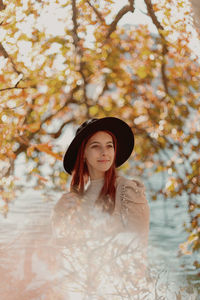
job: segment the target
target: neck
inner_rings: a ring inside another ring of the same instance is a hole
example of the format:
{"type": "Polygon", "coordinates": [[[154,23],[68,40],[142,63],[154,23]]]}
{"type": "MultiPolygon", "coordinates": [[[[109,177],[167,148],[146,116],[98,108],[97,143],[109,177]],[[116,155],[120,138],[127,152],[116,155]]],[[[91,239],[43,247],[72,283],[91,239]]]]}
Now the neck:
{"type": "Polygon", "coordinates": [[[104,176],[90,176],[90,180],[93,180],[104,179],[104,176]]]}
{"type": "Polygon", "coordinates": [[[94,180],[103,179],[105,174],[104,172],[89,172],[89,174],[90,180],[94,180]]]}

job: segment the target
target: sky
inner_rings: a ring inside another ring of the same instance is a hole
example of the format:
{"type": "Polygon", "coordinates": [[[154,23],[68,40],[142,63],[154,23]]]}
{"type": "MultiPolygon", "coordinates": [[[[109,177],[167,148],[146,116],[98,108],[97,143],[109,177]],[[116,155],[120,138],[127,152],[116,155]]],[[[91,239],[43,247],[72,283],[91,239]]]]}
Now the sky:
{"type": "MultiPolygon", "coordinates": [[[[145,6],[144,0],[135,0],[134,4],[135,8],[134,13],[129,12],[119,21],[118,26],[122,26],[126,24],[135,25],[142,24],[147,25],[150,32],[156,34],[158,33],[156,27],[153,23],[151,19],[147,14],[146,4],[145,6]]],[[[48,32],[52,34],[61,34],[61,33],[65,34],[62,22],[57,21],[56,23],[51,21],[54,19],[55,21],[55,8],[56,8],[57,13],[61,19],[64,18],[66,22],[66,8],[58,7],[56,6],[52,7],[51,11],[47,11],[42,13],[40,20],[41,24],[45,24],[48,32]]],[[[188,24],[188,30],[191,31],[191,35],[190,46],[196,54],[200,57],[200,41],[197,37],[197,33],[194,27],[190,24],[188,24]]],[[[116,0],[114,4],[112,9],[112,13],[110,14],[110,18],[107,18],[107,24],[111,23],[115,14],[124,6],[128,4],[128,0],[116,0]]],[[[93,28],[91,25],[91,32],[89,31],[88,38],[88,42],[92,41],[92,32],[93,28]]],[[[177,14],[177,10],[174,15],[174,19],[176,22],[177,14]]],[[[70,5],[68,9],[71,9],[70,5]]],[[[186,5],[186,10],[188,9],[186,5]]],[[[187,0],[186,1],[190,2],[187,0]]],[[[67,2],[63,0],[65,2],[67,2]]]]}

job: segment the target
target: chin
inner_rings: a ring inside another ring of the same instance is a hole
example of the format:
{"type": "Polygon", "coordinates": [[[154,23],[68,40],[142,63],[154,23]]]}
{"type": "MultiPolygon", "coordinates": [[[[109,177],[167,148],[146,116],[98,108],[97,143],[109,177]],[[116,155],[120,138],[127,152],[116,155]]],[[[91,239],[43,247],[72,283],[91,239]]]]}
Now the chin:
{"type": "Polygon", "coordinates": [[[111,166],[107,167],[106,167],[99,169],[100,170],[98,171],[105,172],[109,170],[111,166]]]}

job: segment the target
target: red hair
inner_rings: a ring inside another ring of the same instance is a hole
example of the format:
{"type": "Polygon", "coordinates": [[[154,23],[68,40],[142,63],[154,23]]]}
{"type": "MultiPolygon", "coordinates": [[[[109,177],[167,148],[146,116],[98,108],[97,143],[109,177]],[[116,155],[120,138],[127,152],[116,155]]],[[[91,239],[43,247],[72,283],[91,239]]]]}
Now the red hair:
{"type": "MultiPolygon", "coordinates": [[[[96,201],[96,205],[97,204],[102,206],[103,210],[111,214],[113,213],[115,206],[115,197],[116,187],[115,189],[116,173],[115,163],[117,148],[117,141],[115,136],[109,131],[103,130],[112,136],[115,151],[113,163],[111,167],[105,172],[104,180],[104,184],[96,201]]],[[[72,174],[71,186],[71,191],[75,192],[79,195],[82,196],[84,192],[84,188],[89,179],[89,173],[86,162],[84,160],[84,155],[85,147],[88,141],[96,132],[95,132],[84,140],[83,141],[78,152],[76,162],[72,174]]]]}

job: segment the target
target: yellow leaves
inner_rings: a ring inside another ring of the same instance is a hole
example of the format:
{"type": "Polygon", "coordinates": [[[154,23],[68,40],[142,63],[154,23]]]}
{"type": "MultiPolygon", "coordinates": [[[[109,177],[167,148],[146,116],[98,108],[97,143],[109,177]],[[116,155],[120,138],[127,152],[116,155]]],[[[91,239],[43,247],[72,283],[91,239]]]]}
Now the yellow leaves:
{"type": "Polygon", "coordinates": [[[146,67],[145,66],[141,66],[136,70],[136,74],[142,79],[145,79],[143,78],[147,77],[148,74],[147,73],[146,67]]]}
{"type": "Polygon", "coordinates": [[[36,148],[42,152],[51,153],[52,152],[51,148],[52,148],[50,145],[46,144],[37,144],[39,145],[35,145],[35,149],[36,148]]]}
{"type": "Polygon", "coordinates": [[[19,38],[21,40],[28,41],[31,39],[29,38],[28,37],[26,34],[22,33],[19,38]]]}
{"type": "Polygon", "coordinates": [[[171,9],[166,8],[164,12],[164,14],[168,19],[171,15],[171,9]]]}
{"type": "Polygon", "coordinates": [[[4,76],[2,75],[0,75],[0,83],[5,83],[6,81],[4,76]]]}
{"type": "Polygon", "coordinates": [[[52,146],[51,146],[48,144],[34,144],[27,148],[27,155],[30,156],[31,156],[34,150],[36,149],[42,152],[44,152],[50,155],[59,160],[62,160],[62,157],[58,154],[52,151],[52,146]]]}
{"type": "Polygon", "coordinates": [[[197,231],[196,233],[194,229],[194,232],[190,234],[186,242],[180,244],[179,247],[182,254],[187,255],[191,255],[192,253],[192,248],[194,251],[199,249],[200,247],[200,243],[198,233],[197,231]]]}
{"type": "Polygon", "coordinates": [[[36,122],[36,123],[27,124],[23,126],[24,128],[25,129],[33,133],[34,133],[40,129],[41,122],[40,124],[40,122],[36,122]]]}
{"type": "Polygon", "coordinates": [[[176,180],[174,177],[171,177],[166,184],[166,190],[171,193],[173,194],[174,191],[177,185],[176,180]]]}
{"type": "Polygon", "coordinates": [[[179,0],[177,3],[178,6],[182,8],[183,6],[184,8],[185,2],[186,1],[183,1],[179,0]]]}
{"type": "Polygon", "coordinates": [[[69,176],[68,174],[64,172],[60,172],[59,175],[59,179],[58,183],[59,181],[59,186],[64,189],[65,189],[67,180],[69,176]]]}
{"type": "Polygon", "coordinates": [[[182,254],[187,255],[191,255],[192,253],[192,251],[188,249],[188,244],[189,246],[188,240],[187,242],[181,243],[179,246],[179,248],[182,254]]]}
{"type": "Polygon", "coordinates": [[[35,148],[33,145],[27,148],[27,154],[30,158],[31,157],[33,152],[35,148]]]}
{"type": "Polygon", "coordinates": [[[169,30],[165,30],[159,29],[159,33],[164,37],[167,37],[169,35],[171,31],[169,30]]]}
{"type": "Polygon", "coordinates": [[[152,53],[151,52],[146,46],[140,53],[141,58],[143,56],[148,56],[152,53]]]}
{"type": "Polygon", "coordinates": [[[0,212],[5,218],[7,216],[8,210],[8,203],[6,203],[2,206],[0,206],[0,212]]]}
{"type": "Polygon", "coordinates": [[[98,112],[99,111],[99,107],[96,105],[91,107],[90,106],[89,111],[91,116],[95,116],[98,112]]]}
{"type": "Polygon", "coordinates": [[[157,139],[160,145],[160,148],[162,148],[166,147],[166,141],[162,136],[158,136],[158,138],[157,139]]]}
{"type": "Polygon", "coordinates": [[[165,171],[166,167],[161,165],[158,165],[155,171],[155,172],[159,173],[160,172],[165,171]]]}
{"type": "Polygon", "coordinates": [[[64,172],[60,172],[59,176],[62,180],[66,180],[68,176],[68,174],[64,172]]]}

